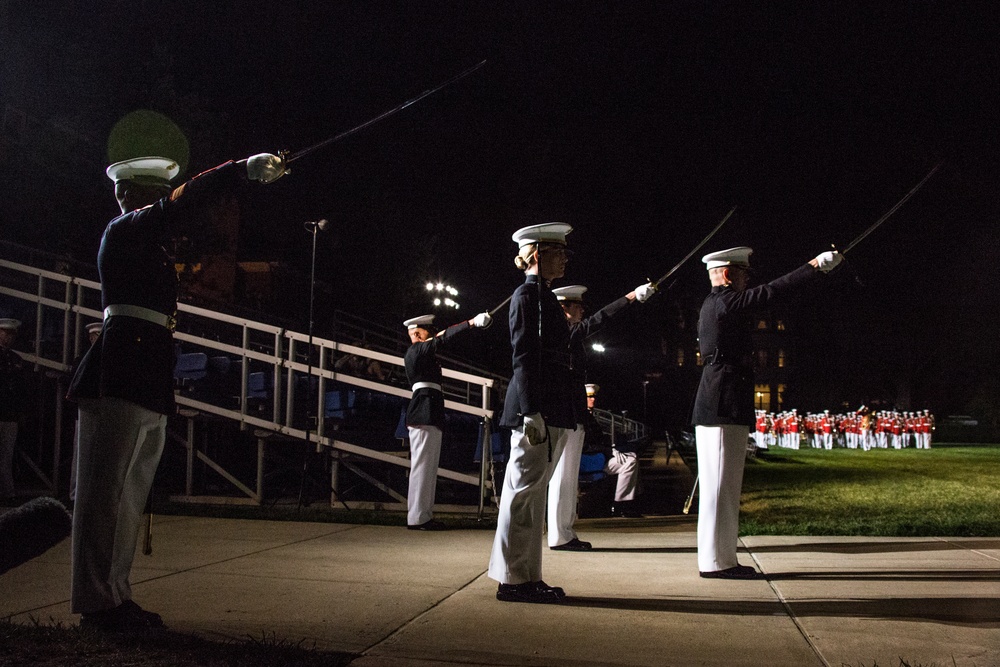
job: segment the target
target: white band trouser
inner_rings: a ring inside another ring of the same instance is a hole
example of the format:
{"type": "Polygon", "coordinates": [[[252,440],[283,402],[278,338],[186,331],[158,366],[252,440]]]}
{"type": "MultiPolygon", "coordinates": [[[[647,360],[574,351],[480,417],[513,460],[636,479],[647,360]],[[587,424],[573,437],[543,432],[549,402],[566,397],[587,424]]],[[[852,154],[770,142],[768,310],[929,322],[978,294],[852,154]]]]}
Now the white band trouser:
{"type": "Polygon", "coordinates": [[[496,532],[488,573],[489,577],[503,584],[518,584],[542,580],[542,553],[546,490],[554,465],[559,459],[569,433],[574,430],[548,426],[548,442],[536,445],[529,444],[522,429],[512,429],[510,454],[503,483],[496,532]]]}
{"type": "Polygon", "coordinates": [[[411,526],[425,523],[433,519],[433,508],[436,490],[437,476],[442,445],[442,430],[436,426],[422,425],[420,426],[408,426],[411,457],[407,503],[408,507],[407,522],[411,526]]]}
{"type": "Polygon", "coordinates": [[[614,499],[616,503],[631,501],[636,498],[639,478],[638,472],[639,468],[637,454],[630,452],[623,452],[613,449],[613,455],[607,462],[604,469],[608,474],[617,475],[617,481],[614,499]]]}
{"type": "Polygon", "coordinates": [[[120,398],[105,397],[100,399],[82,400],[79,406],[79,443],[76,494],[73,517],[71,612],[84,613],[113,608],[132,598],[129,578],[145,505],[165,441],[167,417],[120,398]]]}
{"type": "Polygon", "coordinates": [[[550,547],[562,545],[578,537],[573,527],[577,517],[577,511],[580,465],[584,443],[584,426],[578,423],[576,430],[568,431],[566,442],[561,455],[556,462],[548,485],[547,502],[547,523],[548,543],[550,547]]]}
{"type": "Polygon", "coordinates": [[[747,425],[721,425],[717,426],[696,426],[696,442],[699,480],[699,512],[697,530],[698,554],[698,567],[701,572],[713,572],[738,566],[737,549],[739,522],[739,506],[749,430],[747,425]]]}

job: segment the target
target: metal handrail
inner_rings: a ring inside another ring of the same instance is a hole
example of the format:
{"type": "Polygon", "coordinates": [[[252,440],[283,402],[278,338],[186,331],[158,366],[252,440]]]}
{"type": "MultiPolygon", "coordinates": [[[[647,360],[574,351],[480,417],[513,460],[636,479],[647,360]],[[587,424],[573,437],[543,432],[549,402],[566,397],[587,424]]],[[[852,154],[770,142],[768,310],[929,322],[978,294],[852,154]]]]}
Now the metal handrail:
{"type": "MultiPolygon", "coordinates": [[[[226,355],[239,362],[241,381],[238,409],[234,410],[211,402],[178,394],[178,403],[182,406],[296,438],[305,438],[308,431],[293,426],[293,413],[297,379],[309,375],[309,390],[316,381],[316,395],[307,401],[316,408],[317,427],[314,435],[317,445],[403,466],[409,466],[408,460],[341,441],[325,428],[324,403],[326,384],[331,381],[407,399],[413,393],[408,389],[340,372],[332,368],[332,358],[348,354],[403,368],[403,357],[315,336],[311,338],[305,333],[180,302],[178,307],[180,330],[174,333],[175,342],[226,355]],[[267,418],[247,413],[250,403],[247,390],[252,365],[271,369],[273,400],[271,415],[267,418]],[[309,354],[322,362],[314,365],[306,363],[309,354]],[[191,331],[199,323],[204,331],[199,334],[191,331]]],[[[100,304],[100,283],[0,258],[0,294],[33,306],[35,311],[35,349],[22,355],[38,369],[42,367],[66,373],[82,347],[85,319],[102,319],[102,310],[86,304],[100,304]],[[61,338],[57,355],[46,355],[42,341],[56,331],[61,338]],[[26,289],[28,283],[34,283],[35,290],[31,292],[26,289]],[[59,294],[50,293],[55,285],[59,294]]],[[[445,367],[442,374],[451,381],[466,384],[466,392],[447,394],[445,404],[448,409],[476,416],[485,421],[492,417],[491,394],[496,379],[445,367]]],[[[486,475],[482,472],[477,476],[441,469],[440,476],[479,486],[481,500],[486,493],[486,475]]],[[[60,434],[56,432],[54,442],[56,468],[61,444],[60,434]]]]}

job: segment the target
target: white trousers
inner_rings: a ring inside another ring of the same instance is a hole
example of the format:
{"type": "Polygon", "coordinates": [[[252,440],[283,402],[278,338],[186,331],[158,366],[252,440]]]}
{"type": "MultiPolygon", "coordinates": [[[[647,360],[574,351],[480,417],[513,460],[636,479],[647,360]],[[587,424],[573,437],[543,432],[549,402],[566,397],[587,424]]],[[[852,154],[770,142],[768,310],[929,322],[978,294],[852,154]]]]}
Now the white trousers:
{"type": "Polygon", "coordinates": [[[823,446],[825,449],[830,450],[833,448],[833,437],[832,432],[828,433],[825,432],[821,434],[823,446]]]}
{"type": "Polygon", "coordinates": [[[542,549],[546,499],[546,488],[572,429],[566,429],[549,426],[549,443],[530,445],[520,429],[512,429],[510,457],[506,469],[497,522],[497,528],[488,571],[489,577],[503,584],[518,584],[537,581],[542,579],[542,549]]]}
{"type": "Polygon", "coordinates": [[[106,397],[101,399],[81,401],[79,408],[79,446],[77,468],[76,500],[73,514],[71,611],[76,614],[112,608],[131,598],[129,578],[145,505],[165,441],[167,417],[122,399],[106,397]]]}
{"type": "Polygon", "coordinates": [[[425,523],[433,518],[433,509],[442,442],[442,430],[435,426],[424,425],[420,426],[408,426],[411,457],[411,467],[409,476],[407,525],[417,525],[425,523]]]}
{"type": "Polygon", "coordinates": [[[578,537],[573,527],[577,517],[580,466],[584,442],[584,426],[578,423],[576,430],[568,432],[565,445],[555,465],[548,485],[547,502],[547,525],[548,543],[550,547],[564,544],[578,537]]]}
{"type": "Polygon", "coordinates": [[[637,454],[620,452],[616,449],[612,449],[613,454],[606,464],[605,469],[606,473],[617,475],[617,482],[615,496],[615,502],[623,502],[635,500],[639,478],[638,472],[639,468],[637,454]]]}
{"type": "Polygon", "coordinates": [[[11,497],[15,495],[15,489],[13,477],[13,461],[18,431],[18,422],[0,422],[0,497],[11,497]]]}
{"type": "Polygon", "coordinates": [[[698,553],[698,564],[700,572],[711,572],[738,566],[737,545],[739,525],[739,507],[749,430],[746,425],[722,425],[718,426],[696,426],[696,442],[699,480],[699,511],[697,531],[698,553]]]}
{"type": "Polygon", "coordinates": [[[758,449],[768,449],[767,436],[766,432],[759,431],[755,431],[755,442],[758,449]]]}

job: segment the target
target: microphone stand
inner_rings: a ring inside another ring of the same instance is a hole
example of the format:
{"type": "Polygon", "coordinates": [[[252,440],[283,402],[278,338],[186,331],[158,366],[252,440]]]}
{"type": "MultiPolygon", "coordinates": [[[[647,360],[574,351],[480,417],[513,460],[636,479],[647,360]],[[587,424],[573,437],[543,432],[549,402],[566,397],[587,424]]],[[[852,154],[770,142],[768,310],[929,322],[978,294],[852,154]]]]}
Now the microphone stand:
{"type": "MultiPolygon", "coordinates": [[[[313,223],[306,223],[306,229],[310,231],[312,236],[309,300],[309,315],[307,353],[307,393],[310,394],[310,399],[307,403],[305,433],[305,446],[303,458],[303,463],[297,507],[302,509],[305,483],[307,477],[309,457],[311,449],[311,438],[312,398],[311,394],[312,364],[312,352],[314,329],[315,270],[316,266],[317,235],[319,230],[325,228],[327,221],[321,220],[313,223]]],[[[335,489],[330,485],[330,490],[347,510],[350,509],[339,496],[335,489]]],[[[316,452],[319,453],[319,443],[317,438],[316,452]]]]}

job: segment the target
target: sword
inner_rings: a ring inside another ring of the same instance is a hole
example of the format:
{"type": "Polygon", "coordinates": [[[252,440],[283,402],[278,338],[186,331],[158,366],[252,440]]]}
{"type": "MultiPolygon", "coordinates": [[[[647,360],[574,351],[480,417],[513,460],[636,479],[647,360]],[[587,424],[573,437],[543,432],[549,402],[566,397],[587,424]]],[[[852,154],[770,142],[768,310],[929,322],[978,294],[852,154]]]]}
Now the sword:
{"type": "Polygon", "coordinates": [[[738,207],[734,206],[705,238],[677,264],[658,280],[657,280],[653,287],[658,289],[660,285],[683,265],[709,241],[717,233],[733,214],[738,207]]]}
{"type": "Polygon", "coordinates": [[[689,496],[686,500],[683,507],[683,513],[688,514],[690,510],[695,494],[697,490],[698,484],[700,477],[696,476],[694,484],[689,496]]]}
{"type": "Polygon", "coordinates": [[[354,127],[308,147],[292,153],[282,152],[281,156],[287,165],[315,151],[344,139],[364,129],[417,103],[427,97],[436,93],[455,82],[466,77],[483,66],[487,61],[483,60],[434,87],[424,91],[415,97],[364,122],[354,127]]]}
{"type": "Polygon", "coordinates": [[[864,239],[890,217],[907,201],[922,187],[939,168],[944,162],[939,162],[914,187],[888,211],[872,225],[850,243],[844,250],[840,251],[840,254],[844,255],[864,239]]]}

